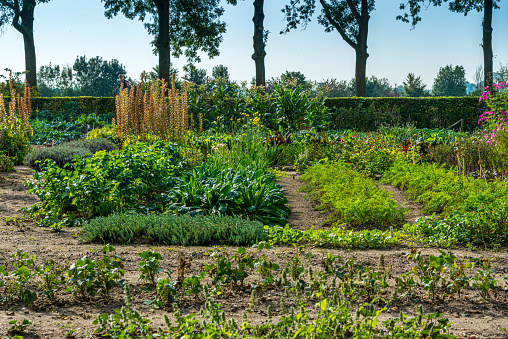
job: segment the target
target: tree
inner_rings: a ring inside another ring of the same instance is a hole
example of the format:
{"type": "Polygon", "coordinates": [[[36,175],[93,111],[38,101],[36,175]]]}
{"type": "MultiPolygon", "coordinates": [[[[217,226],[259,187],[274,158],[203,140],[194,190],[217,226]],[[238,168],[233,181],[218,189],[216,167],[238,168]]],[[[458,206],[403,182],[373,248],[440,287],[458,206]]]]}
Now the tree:
{"type": "Polygon", "coordinates": [[[32,87],[36,87],[37,83],[36,74],[37,74],[36,57],[34,38],[33,21],[34,23],[34,11],[37,4],[49,2],[51,0],[0,0],[0,28],[10,22],[15,29],[22,34],[24,42],[26,77],[28,84],[32,87]]]}
{"type": "Polygon", "coordinates": [[[434,80],[434,83],[432,93],[435,96],[466,96],[466,85],[465,70],[463,66],[456,66],[453,69],[452,65],[448,65],[440,68],[437,76],[434,80]]]}
{"type": "Polygon", "coordinates": [[[207,81],[207,73],[206,69],[202,69],[196,68],[194,64],[189,64],[185,66],[184,65],[184,70],[186,73],[186,77],[187,81],[195,83],[197,85],[205,84],[207,81]]]}
{"type": "Polygon", "coordinates": [[[294,82],[294,86],[302,86],[303,90],[308,90],[312,86],[306,79],[305,75],[298,71],[287,71],[281,75],[279,80],[286,84],[293,84],[294,82]]]}
{"type": "MultiPolygon", "coordinates": [[[[377,78],[375,75],[365,79],[366,87],[366,97],[395,97],[393,96],[399,97],[400,95],[397,90],[395,86],[391,86],[387,78],[377,78]]],[[[352,78],[350,82],[351,89],[356,88],[356,78],[352,78]]]]}
{"type": "Polygon", "coordinates": [[[221,64],[220,64],[212,68],[212,77],[216,78],[220,77],[224,78],[229,79],[229,75],[228,68],[225,66],[221,64]]]}
{"type": "MultiPolygon", "coordinates": [[[[343,40],[355,50],[356,55],[355,78],[355,95],[359,97],[364,97],[367,95],[366,80],[366,65],[368,56],[367,49],[368,25],[370,17],[370,13],[375,9],[374,4],[374,0],[319,0],[322,7],[321,15],[318,18],[318,22],[325,27],[325,32],[331,32],[335,30],[339,33],[343,40]]],[[[290,5],[286,5],[283,11],[285,14],[287,22],[287,27],[282,33],[286,33],[295,28],[301,23],[305,25],[310,20],[315,8],[315,0],[302,0],[304,5],[300,5],[300,0],[290,0],[290,5]]]]}
{"type": "Polygon", "coordinates": [[[335,98],[338,97],[350,97],[354,96],[354,91],[355,91],[354,87],[351,87],[346,80],[339,81],[335,78],[331,78],[321,82],[317,86],[317,91],[322,94],[323,97],[335,98]]]}
{"type": "Polygon", "coordinates": [[[419,15],[421,8],[420,3],[428,2],[429,5],[439,6],[444,2],[449,2],[449,10],[453,12],[462,13],[466,16],[471,11],[484,12],[482,28],[483,27],[483,41],[482,46],[484,58],[484,77],[486,85],[492,87],[493,77],[493,61],[492,38],[492,11],[499,8],[498,3],[501,0],[408,0],[406,4],[401,4],[400,9],[405,10],[409,7],[409,14],[407,13],[397,16],[397,19],[405,22],[409,22],[409,18],[412,17],[412,24],[413,28],[421,19],[419,15]]]}
{"type": "Polygon", "coordinates": [[[265,65],[264,61],[266,54],[265,47],[269,32],[264,29],[264,0],[254,0],[254,15],[252,20],[254,24],[253,44],[254,52],[252,58],[255,62],[255,72],[256,86],[265,86],[265,65]]]}
{"type": "Polygon", "coordinates": [[[51,63],[49,65],[41,66],[37,75],[37,89],[39,94],[43,97],[63,97],[76,96],[80,94],[73,72],[72,67],[66,66],[61,67],[58,65],[53,66],[51,63]]]}
{"type": "MultiPolygon", "coordinates": [[[[104,4],[106,17],[111,18],[121,12],[129,19],[133,19],[137,17],[143,22],[146,16],[151,17],[151,22],[145,23],[145,27],[155,38],[152,43],[155,47],[155,51],[159,56],[159,78],[171,83],[170,70],[170,56],[178,57],[184,54],[189,61],[201,61],[197,51],[204,51],[210,58],[219,55],[218,47],[222,39],[222,35],[226,30],[226,24],[219,20],[223,13],[223,8],[219,6],[220,0],[132,0],[128,1],[118,0],[101,0],[104,4]]],[[[226,0],[230,3],[236,3],[236,0],[226,0]]]]}
{"type": "Polygon", "coordinates": [[[404,91],[403,93],[404,97],[421,97],[426,96],[426,89],[425,91],[426,86],[425,83],[424,85],[420,76],[416,77],[414,73],[409,73],[406,78],[406,82],[403,82],[404,87],[404,91]]]}
{"type": "Polygon", "coordinates": [[[118,75],[127,73],[124,67],[118,60],[114,59],[108,62],[98,56],[87,60],[86,56],[77,57],[77,58],[73,66],[77,83],[80,88],[81,95],[86,96],[93,96],[97,97],[106,96],[115,96],[116,92],[118,75]]]}
{"type": "Polygon", "coordinates": [[[497,73],[499,77],[500,80],[506,83],[507,81],[508,83],[508,64],[503,65],[503,63],[500,63],[497,73]]]}

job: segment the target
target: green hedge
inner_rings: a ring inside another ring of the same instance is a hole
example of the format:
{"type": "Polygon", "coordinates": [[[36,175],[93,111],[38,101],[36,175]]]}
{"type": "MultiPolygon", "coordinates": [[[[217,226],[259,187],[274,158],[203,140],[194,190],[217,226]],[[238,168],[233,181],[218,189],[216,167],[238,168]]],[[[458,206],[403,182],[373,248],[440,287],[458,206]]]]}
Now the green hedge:
{"type": "MultiPolygon", "coordinates": [[[[461,119],[464,119],[463,128],[469,131],[477,127],[478,117],[486,109],[485,102],[478,102],[478,97],[435,97],[413,98],[355,98],[346,97],[342,98],[329,98],[324,101],[331,113],[330,129],[352,129],[360,131],[368,131],[375,130],[383,125],[398,125],[413,124],[418,128],[445,128],[450,126],[461,119]]],[[[87,113],[104,114],[115,111],[115,97],[73,97],[57,98],[37,97],[32,99],[32,109],[47,110],[56,113],[64,112],[64,107],[66,102],[74,101],[79,105],[80,114],[87,113]]],[[[6,108],[9,98],[5,96],[6,108]]]]}
{"type": "Polygon", "coordinates": [[[418,128],[446,128],[463,119],[463,129],[469,131],[478,127],[478,117],[486,108],[484,102],[479,102],[477,97],[425,97],[421,98],[334,98],[326,99],[325,103],[331,113],[331,123],[329,127],[333,129],[352,129],[360,131],[372,131],[383,125],[400,126],[407,124],[413,124],[418,128]]]}
{"type": "MultiPolygon", "coordinates": [[[[46,110],[56,114],[65,112],[65,103],[70,102],[76,102],[79,108],[79,114],[89,114],[93,113],[100,114],[105,114],[116,111],[115,104],[115,97],[89,97],[83,96],[81,97],[35,97],[31,99],[32,105],[32,110],[46,110]]],[[[10,101],[10,97],[4,97],[6,107],[8,107],[8,102],[10,101]]]]}

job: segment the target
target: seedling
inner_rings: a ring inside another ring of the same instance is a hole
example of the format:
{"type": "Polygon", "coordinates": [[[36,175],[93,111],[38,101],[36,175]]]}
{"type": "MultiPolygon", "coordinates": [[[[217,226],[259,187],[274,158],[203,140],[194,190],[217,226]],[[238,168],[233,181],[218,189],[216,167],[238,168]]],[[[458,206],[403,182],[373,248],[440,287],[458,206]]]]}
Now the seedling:
{"type": "Polygon", "coordinates": [[[22,332],[29,326],[33,323],[33,322],[27,319],[23,319],[20,323],[20,320],[12,320],[8,322],[8,323],[12,325],[8,330],[8,332],[22,332]]]}
{"type": "Polygon", "coordinates": [[[159,261],[162,260],[162,256],[157,252],[149,251],[145,251],[138,255],[143,259],[139,263],[140,268],[138,269],[141,274],[138,279],[143,281],[147,284],[151,286],[156,286],[156,279],[159,273],[164,272],[159,266],[159,261]]]}

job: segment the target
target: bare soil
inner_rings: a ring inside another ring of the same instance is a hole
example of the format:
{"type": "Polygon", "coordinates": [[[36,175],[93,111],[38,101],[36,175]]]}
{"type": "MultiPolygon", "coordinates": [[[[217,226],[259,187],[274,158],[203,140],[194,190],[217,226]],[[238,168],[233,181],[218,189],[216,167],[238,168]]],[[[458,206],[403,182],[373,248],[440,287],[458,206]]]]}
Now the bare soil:
{"type": "MultiPolygon", "coordinates": [[[[16,167],[18,172],[0,175],[0,210],[4,218],[0,217],[0,264],[18,249],[37,256],[37,263],[41,265],[44,260],[52,259],[67,267],[81,257],[98,258],[97,252],[103,245],[80,243],[77,228],[67,228],[58,233],[45,230],[21,219],[24,214],[18,209],[31,205],[38,199],[28,194],[23,182],[31,176],[27,167],[16,167]]],[[[94,331],[96,326],[91,323],[101,313],[111,311],[124,305],[123,291],[118,287],[113,290],[108,300],[98,297],[80,299],[61,288],[56,291],[56,302],[41,297],[29,306],[19,302],[10,303],[6,302],[0,303],[0,337],[14,334],[8,333],[9,321],[27,319],[34,322],[22,335],[26,338],[65,338],[70,330],[77,330],[72,334],[77,338],[85,338],[85,330],[94,331]]],[[[508,338],[508,292],[499,288],[497,293],[491,295],[484,309],[479,293],[471,288],[466,288],[464,296],[460,299],[453,295],[442,295],[432,302],[425,293],[418,296],[419,301],[398,302],[380,316],[380,320],[398,316],[399,311],[412,315],[421,304],[425,312],[442,312],[454,323],[450,331],[461,338],[508,338]]],[[[151,320],[154,328],[163,323],[163,314],[171,315],[171,309],[154,309],[142,302],[154,296],[143,289],[138,270],[139,253],[148,249],[160,252],[163,258],[162,268],[176,270],[180,255],[190,263],[190,268],[185,272],[186,276],[199,273],[205,263],[212,262],[208,254],[212,248],[135,245],[115,245],[117,256],[124,259],[125,278],[131,288],[135,308],[151,320]]],[[[304,264],[319,270],[322,256],[327,252],[347,258],[353,257],[360,265],[377,266],[381,253],[392,269],[392,274],[397,275],[410,271],[412,264],[404,258],[410,249],[403,247],[387,250],[347,251],[309,248],[315,255],[304,264]]],[[[314,209],[316,205],[305,199],[305,195],[298,190],[302,185],[296,174],[288,173],[281,181],[289,201],[289,207],[294,211],[289,224],[299,229],[307,229],[312,225],[318,229],[328,216],[314,209]]],[[[247,307],[251,293],[250,282],[257,279],[256,272],[246,279],[244,288],[235,288],[217,298],[217,302],[222,304],[227,316],[241,321],[242,313],[247,307]]],[[[280,300],[282,289],[275,288],[264,292],[262,297],[257,298],[253,311],[249,318],[252,324],[267,322],[267,306],[271,304],[275,320],[281,315],[280,300]]],[[[499,287],[503,285],[502,277],[508,273],[508,255],[505,249],[495,252],[480,252],[457,249],[452,252],[460,258],[497,257],[493,263],[499,287]]],[[[297,249],[278,246],[268,252],[268,257],[282,268],[295,254],[297,249]]],[[[184,297],[181,307],[183,315],[199,311],[204,301],[198,298],[184,297]]],[[[384,187],[394,193],[394,200],[416,210],[410,214],[408,222],[419,216],[421,211],[393,188],[384,187]]],[[[422,248],[424,254],[436,254],[438,249],[422,248]]],[[[231,247],[224,250],[233,252],[238,249],[231,247]]],[[[308,300],[309,307],[313,309],[313,300],[308,300]]],[[[257,255],[252,248],[247,250],[253,255],[257,255]]],[[[0,287],[0,296],[5,293],[0,287]]]]}

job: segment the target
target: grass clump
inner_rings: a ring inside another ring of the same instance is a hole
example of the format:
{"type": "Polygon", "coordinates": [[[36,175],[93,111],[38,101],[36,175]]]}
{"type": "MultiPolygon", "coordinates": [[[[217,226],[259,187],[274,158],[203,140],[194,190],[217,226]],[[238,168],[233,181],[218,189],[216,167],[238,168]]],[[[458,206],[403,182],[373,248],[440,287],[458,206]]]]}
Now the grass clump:
{"type": "Polygon", "coordinates": [[[41,169],[40,165],[44,163],[47,159],[53,160],[57,166],[62,167],[69,163],[71,163],[76,155],[82,157],[89,153],[92,154],[98,151],[104,150],[109,151],[117,149],[119,147],[109,140],[105,139],[87,139],[85,140],[78,140],[64,143],[57,146],[35,150],[26,155],[24,159],[24,164],[38,171],[41,169]],[[40,160],[40,164],[36,162],[40,160]]]}
{"type": "Polygon", "coordinates": [[[394,225],[404,220],[404,208],[400,207],[391,197],[390,193],[377,186],[373,181],[362,174],[352,169],[346,164],[340,161],[332,164],[322,163],[312,166],[300,179],[308,182],[302,189],[313,193],[310,197],[321,200],[321,207],[328,210],[332,213],[332,218],[336,218],[338,222],[351,225],[374,226],[381,226],[394,225]]]}
{"type": "Polygon", "coordinates": [[[94,242],[128,244],[134,241],[140,241],[163,245],[196,246],[225,245],[237,246],[244,245],[250,245],[267,239],[262,223],[255,221],[247,221],[238,217],[233,217],[213,215],[205,216],[165,215],[149,214],[151,215],[116,213],[106,217],[95,218],[82,227],[81,239],[86,242],[94,242]]]}

